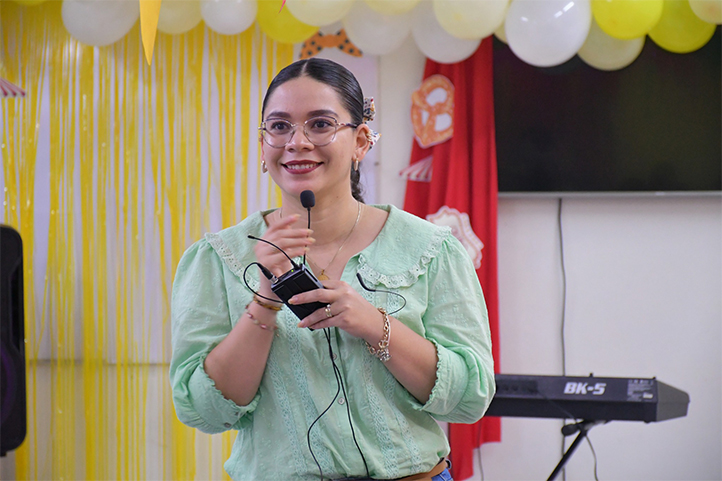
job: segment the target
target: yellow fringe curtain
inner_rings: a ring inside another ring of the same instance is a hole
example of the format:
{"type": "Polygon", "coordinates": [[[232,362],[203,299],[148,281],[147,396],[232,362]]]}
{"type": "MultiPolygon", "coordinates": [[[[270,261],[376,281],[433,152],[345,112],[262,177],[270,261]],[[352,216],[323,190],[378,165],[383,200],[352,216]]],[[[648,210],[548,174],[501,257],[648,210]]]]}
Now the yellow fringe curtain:
{"type": "Polygon", "coordinates": [[[59,1],[29,8],[4,1],[0,6],[2,34],[0,75],[27,90],[27,98],[2,100],[1,188],[3,195],[2,222],[17,229],[23,238],[27,376],[28,437],[15,454],[16,479],[227,479],[220,466],[229,454],[233,435],[207,436],[180,425],[173,410],[167,374],[170,351],[169,301],[174,270],[185,248],[206,232],[235,224],[256,209],[279,205],[280,193],[260,171],[256,129],[262,94],[274,74],[292,61],[292,46],[273,43],[254,28],[237,36],[221,36],[202,26],[178,37],[158,34],[152,66],[145,64],[137,25],[125,38],[110,47],[88,47],[72,39],[62,26],[59,1]]]}

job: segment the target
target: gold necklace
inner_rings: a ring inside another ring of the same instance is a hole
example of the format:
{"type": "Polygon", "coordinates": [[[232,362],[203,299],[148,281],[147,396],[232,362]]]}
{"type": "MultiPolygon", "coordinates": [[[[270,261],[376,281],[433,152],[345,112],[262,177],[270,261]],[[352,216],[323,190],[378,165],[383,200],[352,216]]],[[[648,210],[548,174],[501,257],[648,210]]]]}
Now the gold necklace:
{"type": "MultiPolygon", "coordinates": [[[[355,222],[348,234],[336,252],[331,260],[326,267],[322,269],[320,273],[317,277],[321,281],[330,279],[325,273],[326,269],[327,269],[331,266],[342,249],[347,242],[350,238],[359,222],[361,215],[362,211],[361,202],[357,201],[358,208],[357,217],[355,222]]],[[[312,261],[310,256],[307,256],[309,261],[312,261]]],[[[321,267],[315,262],[314,263],[317,267],[321,267]]]]}

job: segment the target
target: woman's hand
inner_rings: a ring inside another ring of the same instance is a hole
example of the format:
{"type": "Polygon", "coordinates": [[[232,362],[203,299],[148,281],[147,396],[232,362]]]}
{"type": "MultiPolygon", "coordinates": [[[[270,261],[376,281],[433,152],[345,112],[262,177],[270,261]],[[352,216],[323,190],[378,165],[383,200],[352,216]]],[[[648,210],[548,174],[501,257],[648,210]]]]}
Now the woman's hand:
{"type": "MultiPolygon", "coordinates": [[[[299,219],[300,215],[296,214],[274,221],[269,221],[269,226],[262,238],[274,244],[285,251],[288,256],[292,258],[300,256],[307,252],[308,246],[316,241],[311,236],[312,230],[305,228],[291,228],[292,224],[299,219]]],[[[293,267],[287,257],[280,251],[267,243],[258,241],[254,248],[256,260],[273,274],[278,277],[293,267]]],[[[278,298],[272,291],[270,282],[265,276],[261,275],[259,293],[263,296],[270,299],[278,298]]]]}
{"type": "MultiPolygon", "coordinates": [[[[312,230],[305,228],[294,228],[290,226],[300,218],[297,214],[296,214],[271,222],[262,238],[276,245],[292,258],[304,255],[308,247],[315,241],[311,236],[312,230]]],[[[292,266],[287,257],[280,251],[274,247],[264,242],[257,242],[254,250],[257,261],[278,277],[288,271],[292,266]]]]}
{"type": "Polygon", "coordinates": [[[334,326],[343,330],[356,337],[377,342],[383,336],[383,318],[379,311],[347,283],[339,280],[328,280],[321,282],[326,289],[316,289],[295,295],[288,301],[292,304],[303,304],[317,301],[325,304],[327,308],[320,308],[305,318],[297,325],[301,327],[309,327],[313,329],[321,329],[334,326]]]}
{"type": "MultiPolygon", "coordinates": [[[[363,339],[372,346],[376,346],[384,335],[384,316],[348,284],[342,281],[330,280],[321,282],[326,289],[317,289],[295,295],[289,301],[293,304],[302,304],[317,301],[327,306],[317,310],[302,320],[297,326],[319,329],[335,326],[358,338],[363,339]]],[[[435,384],[438,359],[436,349],[433,343],[415,332],[401,322],[389,316],[391,331],[391,341],[388,347],[391,358],[383,363],[386,367],[399,382],[422,404],[427,402],[435,384]]]]}

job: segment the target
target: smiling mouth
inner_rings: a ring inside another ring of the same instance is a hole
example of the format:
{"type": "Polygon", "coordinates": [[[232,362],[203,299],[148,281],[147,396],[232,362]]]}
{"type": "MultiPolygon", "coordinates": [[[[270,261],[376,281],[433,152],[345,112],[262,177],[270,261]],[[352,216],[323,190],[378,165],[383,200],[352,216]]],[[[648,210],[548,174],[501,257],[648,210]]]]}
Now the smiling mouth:
{"type": "Polygon", "coordinates": [[[301,162],[297,163],[284,164],[283,167],[288,171],[294,173],[304,173],[309,172],[315,169],[322,164],[319,163],[309,162],[301,162]]]}

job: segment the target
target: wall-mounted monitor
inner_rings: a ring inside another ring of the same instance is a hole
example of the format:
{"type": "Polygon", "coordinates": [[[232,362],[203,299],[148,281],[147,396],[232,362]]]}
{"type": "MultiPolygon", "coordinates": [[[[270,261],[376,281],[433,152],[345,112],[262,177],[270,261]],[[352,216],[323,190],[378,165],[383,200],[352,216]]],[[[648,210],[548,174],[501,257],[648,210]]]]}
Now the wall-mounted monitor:
{"type": "Polygon", "coordinates": [[[722,193],[722,38],[719,26],[712,39],[702,48],[692,53],[676,54],[663,50],[647,37],[642,53],[630,66],[617,71],[601,71],[587,65],[577,56],[558,67],[538,68],[519,60],[507,45],[494,38],[494,68],[495,108],[499,191],[503,193],[657,193],[722,193]]]}

